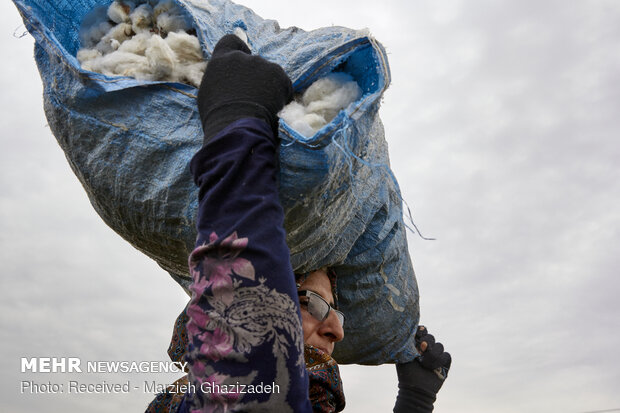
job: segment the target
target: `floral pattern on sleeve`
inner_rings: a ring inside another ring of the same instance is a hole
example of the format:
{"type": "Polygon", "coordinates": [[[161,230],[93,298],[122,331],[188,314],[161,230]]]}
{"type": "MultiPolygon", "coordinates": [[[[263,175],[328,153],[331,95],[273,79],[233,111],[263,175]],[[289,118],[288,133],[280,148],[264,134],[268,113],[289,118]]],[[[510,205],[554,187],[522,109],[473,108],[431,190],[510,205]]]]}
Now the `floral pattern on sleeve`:
{"type": "Polygon", "coordinates": [[[268,287],[263,276],[256,278],[255,269],[251,262],[241,256],[248,245],[248,238],[239,238],[236,232],[221,240],[214,231],[209,238],[209,242],[196,248],[190,256],[189,264],[193,282],[191,289],[193,294],[187,310],[189,321],[187,325],[189,344],[187,356],[190,368],[190,380],[197,388],[195,396],[204,410],[190,409],[190,411],[227,412],[234,404],[234,410],[260,411],[263,404],[268,402],[271,410],[276,406],[278,412],[292,411],[286,401],[289,373],[286,367],[286,361],[291,353],[299,355],[295,363],[303,375],[304,368],[302,328],[296,304],[289,295],[268,287]],[[215,391],[219,386],[238,383],[249,384],[264,377],[265,371],[272,372],[273,382],[281,386],[280,392],[245,398],[243,393],[215,391]],[[261,368],[254,363],[249,363],[249,359],[261,359],[266,368],[261,368]]]}

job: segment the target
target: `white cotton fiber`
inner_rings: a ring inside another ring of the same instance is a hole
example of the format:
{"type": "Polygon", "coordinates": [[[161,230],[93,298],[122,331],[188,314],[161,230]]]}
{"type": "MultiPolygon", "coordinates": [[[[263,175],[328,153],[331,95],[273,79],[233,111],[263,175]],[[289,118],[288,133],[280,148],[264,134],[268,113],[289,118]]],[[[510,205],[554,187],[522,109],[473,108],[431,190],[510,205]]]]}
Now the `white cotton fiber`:
{"type": "Polygon", "coordinates": [[[310,137],[315,134],[316,130],[320,129],[320,127],[315,130],[312,125],[313,124],[321,123],[326,124],[325,119],[313,114],[307,114],[304,105],[296,101],[293,101],[284,108],[279,114],[279,115],[288,125],[299,133],[304,136],[310,137]]]}
{"type": "Polygon", "coordinates": [[[358,100],[362,95],[362,91],[359,86],[351,76],[345,73],[332,73],[314,82],[301,96],[297,96],[295,100],[283,108],[279,115],[288,125],[302,135],[310,138],[319,130],[334,119],[341,110],[345,109],[352,103],[358,100]]]}
{"type": "Polygon", "coordinates": [[[146,51],[149,39],[154,35],[149,32],[142,32],[137,34],[130,39],[122,43],[117,50],[129,53],[133,53],[144,56],[146,51]]]}
{"type": "Polygon", "coordinates": [[[164,12],[158,15],[156,22],[157,27],[160,33],[164,35],[169,33],[183,31],[187,31],[191,29],[191,24],[185,16],[181,14],[174,14],[169,11],[168,12],[164,12]]]}
{"type": "Polygon", "coordinates": [[[197,37],[184,32],[170,32],[165,40],[166,42],[176,55],[179,62],[182,63],[195,63],[203,61],[203,56],[201,47],[197,37]]]}
{"type": "Polygon", "coordinates": [[[129,16],[130,20],[132,24],[132,29],[134,33],[140,33],[144,31],[150,31],[153,21],[153,8],[148,4],[142,4],[137,7],[133,10],[129,16]]]}
{"type": "Polygon", "coordinates": [[[141,56],[130,53],[120,52],[118,51],[103,58],[105,66],[104,69],[110,72],[105,74],[113,74],[136,77],[137,79],[151,80],[151,73],[149,70],[149,63],[146,57],[141,56]]]}
{"type": "Polygon", "coordinates": [[[77,57],[83,69],[98,72],[110,76],[129,76],[142,80],[167,81],[183,82],[199,87],[207,63],[204,59],[202,49],[197,37],[186,32],[192,29],[191,22],[180,8],[171,0],[135,2],[116,0],[107,9],[103,7],[96,9],[84,19],[80,32],[81,49],[77,52],[77,57]],[[119,24],[111,24],[110,20],[119,24]]]}
{"type": "Polygon", "coordinates": [[[113,51],[117,50],[120,44],[126,40],[130,39],[133,33],[132,29],[131,24],[127,23],[121,23],[111,28],[101,39],[96,45],[96,49],[100,51],[103,54],[111,53],[113,51]]]}
{"type": "Polygon", "coordinates": [[[105,74],[111,76],[111,75],[130,76],[147,80],[150,75],[148,61],[146,57],[119,51],[115,52],[89,60],[82,64],[83,68],[105,74]]]}
{"type": "Polygon", "coordinates": [[[348,105],[361,97],[361,90],[357,84],[350,75],[343,73],[331,73],[331,74],[315,82],[304,92],[302,101],[306,108],[307,112],[317,114],[330,121],[337,115],[340,110],[345,109],[348,105]]]}
{"type": "Polygon", "coordinates": [[[162,0],[154,6],[153,10],[153,19],[156,20],[160,14],[167,12],[172,9],[176,7],[173,1],[171,0],[162,0]]]}
{"type": "Polygon", "coordinates": [[[80,49],[78,52],[76,57],[81,64],[86,61],[95,59],[102,56],[102,55],[98,50],[94,49],[80,49]]]}
{"type": "MultiPolygon", "coordinates": [[[[84,21],[80,33],[81,48],[76,55],[83,69],[111,76],[129,76],[142,80],[183,82],[199,88],[207,63],[204,59],[200,43],[196,35],[186,33],[192,29],[191,22],[182,9],[171,0],[133,2],[116,0],[107,9],[103,7],[95,9],[84,21]],[[108,19],[118,24],[112,26],[108,19]]],[[[342,110],[361,97],[362,91],[350,75],[342,73],[332,73],[315,82],[300,96],[281,111],[280,116],[286,123],[303,135],[310,137],[327,124],[342,110]]],[[[244,30],[237,28],[234,33],[247,43],[247,36],[244,30]]]]}
{"type": "Polygon", "coordinates": [[[197,63],[181,65],[177,65],[176,70],[176,81],[187,83],[194,85],[195,87],[199,87],[207,65],[207,61],[197,62],[197,63]]]}
{"type": "Polygon", "coordinates": [[[176,62],[176,57],[174,52],[163,38],[155,33],[148,41],[145,55],[148,60],[151,70],[156,80],[162,80],[167,79],[176,80],[174,74],[176,62]]]}
{"type": "Polygon", "coordinates": [[[107,13],[110,20],[117,24],[131,21],[129,16],[134,6],[132,2],[125,1],[121,1],[117,0],[112,3],[109,7],[107,13]]]}

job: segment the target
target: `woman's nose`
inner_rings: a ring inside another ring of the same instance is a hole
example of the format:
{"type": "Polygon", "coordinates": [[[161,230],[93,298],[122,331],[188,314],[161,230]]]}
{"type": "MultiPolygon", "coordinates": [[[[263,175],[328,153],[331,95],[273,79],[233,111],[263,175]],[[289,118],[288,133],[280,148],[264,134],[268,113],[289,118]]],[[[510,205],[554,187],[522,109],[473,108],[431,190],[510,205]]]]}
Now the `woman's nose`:
{"type": "Polygon", "coordinates": [[[321,334],[329,338],[333,342],[337,342],[341,341],[344,337],[344,332],[343,327],[340,323],[336,314],[334,311],[330,311],[328,316],[322,323],[321,334]]]}

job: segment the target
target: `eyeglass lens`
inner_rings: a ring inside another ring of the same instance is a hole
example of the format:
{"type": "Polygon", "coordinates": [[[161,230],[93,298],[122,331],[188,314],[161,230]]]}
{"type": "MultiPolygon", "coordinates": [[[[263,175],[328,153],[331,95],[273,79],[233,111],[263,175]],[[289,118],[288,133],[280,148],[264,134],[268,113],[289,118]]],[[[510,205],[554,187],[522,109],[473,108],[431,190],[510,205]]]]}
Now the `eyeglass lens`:
{"type": "Polygon", "coordinates": [[[330,309],[334,311],[336,315],[341,326],[344,326],[344,314],[341,312],[332,308],[320,295],[310,292],[309,291],[308,298],[308,302],[307,307],[310,314],[316,318],[321,321],[325,320],[328,317],[330,309]]]}

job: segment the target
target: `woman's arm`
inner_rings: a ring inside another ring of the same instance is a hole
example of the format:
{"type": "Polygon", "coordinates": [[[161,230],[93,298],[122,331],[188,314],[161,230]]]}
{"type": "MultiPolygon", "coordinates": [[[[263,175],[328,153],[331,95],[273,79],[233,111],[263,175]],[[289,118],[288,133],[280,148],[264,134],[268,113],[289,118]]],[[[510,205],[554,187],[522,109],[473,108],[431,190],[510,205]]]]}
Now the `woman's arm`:
{"type": "Polygon", "coordinates": [[[191,171],[200,190],[197,222],[198,238],[189,263],[193,279],[191,301],[188,307],[188,359],[190,370],[189,410],[218,411],[233,407],[244,411],[311,412],[308,396],[308,380],[303,358],[303,338],[295,284],[283,227],[284,214],[277,197],[277,113],[292,97],[291,82],[280,67],[250,53],[248,47],[234,36],[225,36],[217,44],[204,76],[198,96],[198,104],[205,134],[205,146],[192,158],[191,171]]]}

